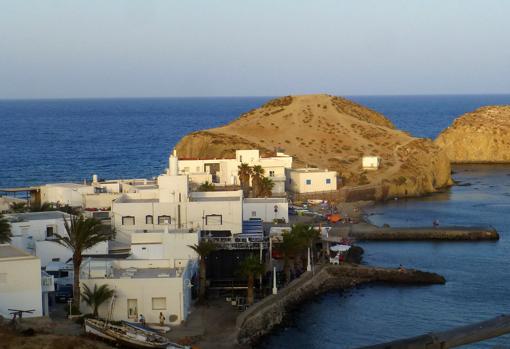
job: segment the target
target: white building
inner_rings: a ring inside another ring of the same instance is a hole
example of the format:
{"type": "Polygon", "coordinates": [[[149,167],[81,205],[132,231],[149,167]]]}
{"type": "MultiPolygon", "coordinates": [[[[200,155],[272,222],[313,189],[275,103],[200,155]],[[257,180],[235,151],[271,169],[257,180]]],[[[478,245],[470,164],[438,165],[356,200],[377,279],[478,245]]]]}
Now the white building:
{"type": "Polygon", "coordinates": [[[175,161],[171,167],[171,174],[159,176],[156,185],[147,190],[124,194],[114,201],[112,205],[112,224],[117,232],[117,239],[129,239],[129,235],[135,232],[161,230],[165,228],[172,229],[187,229],[228,232],[235,235],[242,232],[242,191],[189,192],[188,175],[178,175],[175,161]]]}
{"type": "MultiPolygon", "coordinates": [[[[65,262],[72,257],[72,251],[65,247],[54,242],[55,234],[63,235],[67,234],[64,224],[64,219],[69,219],[68,214],[58,211],[47,211],[43,212],[33,212],[9,214],[5,215],[11,226],[12,237],[11,240],[12,245],[40,258],[41,267],[46,267],[50,262],[55,261],[65,262]]],[[[108,253],[108,242],[102,242],[84,252],[85,255],[102,255],[108,253]]]]}
{"type": "Polygon", "coordinates": [[[7,318],[11,317],[9,309],[26,310],[34,310],[32,314],[24,313],[23,317],[37,317],[43,315],[43,310],[41,276],[41,264],[39,258],[29,254],[9,244],[0,244],[0,315],[7,318]]]}
{"type": "MultiPolygon", "coordinates": [[[[132,235],[132,254],[129,259],[108,261],[88,260],[81,268],[81,282],[91,288],[105,284],[115,290],[115,300],[112,316],[113,320],[136,321],[142,313],[148,323],[158,323],[160,312],[164,314],[167,323],[178,324],[187,319],[191,306],[191,293],[192,281],[197,272],[197,254],[188,246],[198,244],[198,233],[185,230],[175,231],[167,231],[155,233],[136,233],[132,235]]],[[[99,315],[105,317],[108,311],[109,304],[104,304],[99,310],[99,315]]],[[[84,312],[91,311],[86,305],[82,304],[84,312]]]]}
{"type": "Polygon", "coordinates": [[[332,191],[337,189],[337,175],[336,171],[331,171],[314,168],[301,168],[297,169],[287,169],[287,190],[296,193],[310,193],[317,192],[332,191]]]}
{"type": "Polygon", "coordinates": [[[255,219],[259,219],[265,222],[272,222],[275,220],[282,220],[286,222],[289,222],[288,213],[288,200],[285,198],[247,198],[243,200],[243,221],[255,219]]]}
{"type": "Polygon", "coordinates": [[[378,156],[363,156],[362,159],[362,168],[365,170],[378,170],[381,164],[381,158],[378,156]]]}
{"type": "Polygon", "coordinates": [[[169,164],[177,158],[178,163],[179,173],[188,175],[192,183],[201,184],[207,181],[219,186],[239,185],[238,167],[243,163],[253,166],[259,165],[265,170],[265,176],[271,178],[274,184],[273,193],[285,193],[285,169],[292,168],[292,157],[278,151],[273,157],[261,157],[258,149],[254,150],[236,150],[236,158],[210,159],[178,159],[175,150],[170,157],[169,164]]]}

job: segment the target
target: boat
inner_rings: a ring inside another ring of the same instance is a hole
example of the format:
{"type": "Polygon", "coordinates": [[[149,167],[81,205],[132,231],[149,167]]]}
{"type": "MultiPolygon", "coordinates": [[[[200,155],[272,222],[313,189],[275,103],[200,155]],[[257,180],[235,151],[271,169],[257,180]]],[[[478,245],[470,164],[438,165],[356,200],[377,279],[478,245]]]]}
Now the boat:
{"type": "Polygon", "coordinates": [[[179,347],[170,342],[167,338],[156,333],[156,332],[125,325],[126,324],[116,325],[97,319],[85,319],[85,331],[105,339],[109,340],[126,347],[138,349],[139,348],[179,348],[179,347]]]}
{"type": "Polygon", "coordinates": [[[152,324],[146,324],[144,327],[142,324],[133,322],[123,321],[122,322],[123,324],[139,329],[145,330],[152,331],[156,333],[163,334],[168,332],[172,329],[168,326],[164,326],[152,324]]]}

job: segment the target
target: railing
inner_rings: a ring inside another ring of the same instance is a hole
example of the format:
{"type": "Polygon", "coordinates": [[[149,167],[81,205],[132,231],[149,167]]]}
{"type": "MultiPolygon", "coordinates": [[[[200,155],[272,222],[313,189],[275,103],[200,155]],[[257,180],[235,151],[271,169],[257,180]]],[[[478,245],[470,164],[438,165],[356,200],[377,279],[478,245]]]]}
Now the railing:
{"type": "Polygon", "coordinates": [[[221,249],[232,250],[239,249],[248,250],[252,250],[267,249],[269,244],[267,239],[263,238],[243,237],[208,237],[207,239],[214,242],[221,249]]]}

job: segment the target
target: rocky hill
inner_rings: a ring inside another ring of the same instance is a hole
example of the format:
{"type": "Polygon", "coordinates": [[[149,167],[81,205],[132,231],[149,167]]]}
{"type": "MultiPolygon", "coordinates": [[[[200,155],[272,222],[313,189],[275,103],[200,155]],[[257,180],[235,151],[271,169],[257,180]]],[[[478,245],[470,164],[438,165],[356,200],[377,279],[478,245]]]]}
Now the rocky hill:
{"type": "Polygon", "coordinates": [[[396,129],[394,125],[381,114],[346,99],[327,95],[285,96],[271,101],[259,108],[246,113],[225,126],[192,133],[184,137],[176,147],[178,155],[182,157],[211,158],[234,157],[236,149],[259,148],[264,155],[274,154],[274,150],[279,148],[294,157],[295,167],[314,166],[337,171],[342,178],[344,185],[351,186],[371,184],[386,188],[378,191],[377,199],[396,196],[415,196],[432,192],[451,183],[449,162],[443,151],[430,140],[414,138],[405,132],[396,129]],[[382,159],[382,167],[377,171],[366,172],[362,170],[360,158],[364,155],[379,155],[382,159]]]}
{"type": "Polygon", "coordinates": [[[474,111],[463,115],[456,119],[451,126],[446,129],[439,135],[435,141],[437,145],[443,148],[451,161],[457,163],[471,163],[476,162],[485,163],[497,163],[510,162],[510,106],[489,106],[480,108],[474,111]]]}

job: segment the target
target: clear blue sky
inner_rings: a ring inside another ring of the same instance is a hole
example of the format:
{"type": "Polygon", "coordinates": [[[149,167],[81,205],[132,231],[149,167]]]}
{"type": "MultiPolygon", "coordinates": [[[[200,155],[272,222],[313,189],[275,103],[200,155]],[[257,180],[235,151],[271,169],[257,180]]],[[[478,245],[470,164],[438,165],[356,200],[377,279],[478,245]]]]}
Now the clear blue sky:
{"type": "Polygon", "coordinates": [[[265,96],[324,92],[334,94],[417,94],[510,93],[510,0],[221,0],[0,0],[0,98],[172,96],[265,96]]]}

